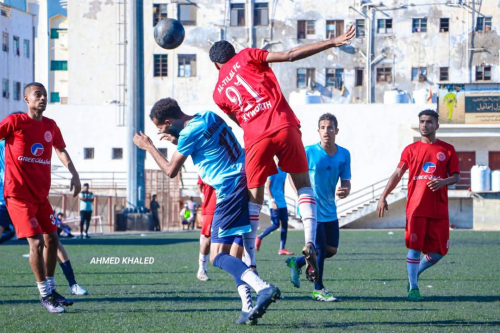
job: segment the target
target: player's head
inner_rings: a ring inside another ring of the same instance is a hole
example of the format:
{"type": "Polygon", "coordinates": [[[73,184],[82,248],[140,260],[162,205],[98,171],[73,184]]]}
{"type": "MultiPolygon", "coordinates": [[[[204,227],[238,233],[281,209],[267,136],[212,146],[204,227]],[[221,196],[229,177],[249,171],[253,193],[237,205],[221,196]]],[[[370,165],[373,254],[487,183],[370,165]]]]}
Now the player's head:
{"type": "Polygon", "coordinates": [[[156,200],[157,195],[155,194],[152,195],[152,200],[156,200]]]}
{"type": "Polygon", "coordinates": [[[224,64],[234,57],[236,54],[235,50],[232,44],[224,40],[222,40],[214,43],[210,49],[209,53],[210,59],[215,65],[217,69],[220,69],[222,66],[224,64]]]}
{"type": "Polygon", "coordinates": [[[325,144],[335,144],[335,137],[338,133],[339,129],[338,128],[338,123],[337,119],[334,115],[329,113],[326,113],[319,117],[318,126],[318,134],[319,132],[321,142],[325,144]]]}
{"type": "Polygon", "coordinates": [[[45,111],[47,103],[47,92],[43,84],[37,82],[33,82],[26,85],[24,89],[24,100],[27,104],[29,110],[41,112],[45,111]]]}
{"type": "Polygon", "coordinates": [[[83,186],[83,191],[88,191],[89,189],[89,184],[88,183],[84,183],[83,186]]]}
{"type": "Polygon", "coordinates": [[[425,137],[429,137],[434,136],[436,132],[439,127],[439,116],[437,112],[431,109],[427,109],[420,112],[418,116],[419,118],[419,130],[421,135],[425,137]]]}
{"type": "Polygon", "coordinates": [[[150,118],[158,129],[160,134],[168,134],[168,130],[174,127],[178,129],[183,127],[182,123],[182,119],[184,115],[180,108],[178,104],[175,99],[169,98],[163,98],[156,102],[151,110],[150,114],[150,118]]]}
{"type": "Polygon", "coordinates": [[[58,219],[62,220],[63,216],[64,216],[63,213],[58,213],[57,216],[58,219]]]}

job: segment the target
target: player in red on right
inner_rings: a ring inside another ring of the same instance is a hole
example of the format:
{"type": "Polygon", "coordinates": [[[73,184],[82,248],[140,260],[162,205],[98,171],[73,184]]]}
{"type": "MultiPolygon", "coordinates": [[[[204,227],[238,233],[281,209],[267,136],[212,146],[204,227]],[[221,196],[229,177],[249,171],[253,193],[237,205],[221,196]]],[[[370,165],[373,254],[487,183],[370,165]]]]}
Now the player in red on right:
{"type": "MultiPolygon", "coordinates": [[[[227,41],[218,41],[211,47],[209,55],[211,60],[219,71],[219,77],[213,96],[215,103],[234,121],[244,130],[245,155],[245,167],[250,197],[249,207],[252,231],[244,236],[245,262],[249,267],[256,267],[254,249],[260,213],[264,198],[264,186],[268,177],[278,172],[274,159],[275,155],[279,160],[278,165],[284,172],[289,173],[299,196],[299,205],[303,220],[306,246],[301,250],[306,259],[306,277],[311,281],[316,281],[318,274],[314,244],[316,233],[316,203],[309,177],[307,160],[299,129],[300,123],[284,97],[278,82],[269,64],[277,62],[290,62],[306,58],[331,48],[350,44],[349,40],[355,36],[355,28],[351,25],[346,33],[336,38],[308,45],[301,46],[282,52],[269,52],[262,49],[246,48],[236,54],[234,47],[227,41]]],[[[222,137],[219,143],[229,147],[234,143],[225,141],[222,137]]]]}
{"type": "Polygon", "coordinates": [[[458,158],[453,146],[440,140],[436,139],[436,132],[439,127],[438,114],[432,110],[425,110],[419,113],[419,128],[422,139],[406,147],[402,153],[401,160],[396,170],[390,178],[379,201],[377,209],[379,217],[383,217],[388,208],[386,198],[397,185],[406,171],[409,170],[408,195],[406,210],[407,221],[406,219],[405,237],[406,245],[409,250],[407,255],[408,287],[408,298],[412,301],[422,301],[418,286],[418,278],[421,273],[435,264],[447,254],[449,245],[448,187],[458,182],[460,178],[458,158]],[[426,255],[420,261],[421,251],[426,255]]]}

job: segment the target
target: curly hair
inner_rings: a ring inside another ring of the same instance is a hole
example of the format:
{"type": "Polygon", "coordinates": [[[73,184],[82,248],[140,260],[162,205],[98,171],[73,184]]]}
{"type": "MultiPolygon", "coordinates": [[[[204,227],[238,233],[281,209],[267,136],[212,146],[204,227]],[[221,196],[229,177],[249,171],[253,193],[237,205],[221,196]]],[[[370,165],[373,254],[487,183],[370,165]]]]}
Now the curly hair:
{"type": "Polygon", "coordinates": [[[326,120],[333,122],[335,129],[339,128],[338,127],[338,123],[337,119],[334,115],[329,113],[326,113],[321,116],[320,117],[318,121],[318,129],[320,126],[320,122],[326,120]]]}
{"type": "Polygon", "coordinates": [[[222,40],[214,43],[210,49],[209,53],[210,59],[213,62],[223,64],[227,62],[236,55],[235,49],[234,48],[232,44],[224,40],[222,40]]]}
{"type": "Polygon", "coordinates": [[[431,109],[427,109],[422,111],[418,114],[419,119],[422,116],[427,115],[425,116],[430,116],[435,118],[438,123],[439,121],[439,114],[435,111],[431,109]]]}
{"type": "Polygon", "coordinates": [[[164,98],[157,101],[154,105],[151,110],[150,115],[151,120],[155,119],[162,124],[167,118],[177,119],[181,117],[182,112],[176,100],[169,98],[164,98]]]}

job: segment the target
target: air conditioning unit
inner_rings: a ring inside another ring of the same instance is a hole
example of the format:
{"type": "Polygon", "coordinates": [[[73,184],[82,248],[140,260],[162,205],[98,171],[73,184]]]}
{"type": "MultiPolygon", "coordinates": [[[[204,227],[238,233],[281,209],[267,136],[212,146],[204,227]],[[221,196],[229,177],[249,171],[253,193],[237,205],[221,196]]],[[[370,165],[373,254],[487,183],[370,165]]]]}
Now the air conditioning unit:
{"type": "Polygon", "coordinates": [[[418,76],[419,82],[426,82],[427,80],[427,79],[426,75],[420,75],[418,76]]]}

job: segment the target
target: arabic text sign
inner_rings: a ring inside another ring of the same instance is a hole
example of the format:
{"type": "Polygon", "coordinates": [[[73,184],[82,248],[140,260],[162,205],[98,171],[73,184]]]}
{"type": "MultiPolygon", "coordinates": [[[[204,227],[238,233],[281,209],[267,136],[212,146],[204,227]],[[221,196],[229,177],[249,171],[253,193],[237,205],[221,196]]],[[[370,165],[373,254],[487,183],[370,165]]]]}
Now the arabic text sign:
{"type": "Polygon", "coordinates": [[[500,96],[465,96],[465,113],[493,113],[500,112],[500,96]]]}

